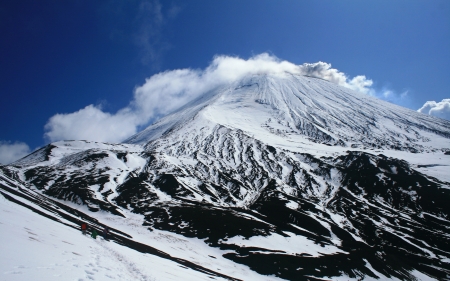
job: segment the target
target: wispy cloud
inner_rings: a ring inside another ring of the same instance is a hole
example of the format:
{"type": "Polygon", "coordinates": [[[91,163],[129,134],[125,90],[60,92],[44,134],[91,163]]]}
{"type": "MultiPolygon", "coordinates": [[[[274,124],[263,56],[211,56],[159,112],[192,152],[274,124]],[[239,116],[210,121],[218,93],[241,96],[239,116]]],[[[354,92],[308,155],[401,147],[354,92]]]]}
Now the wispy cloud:
{"type": "Polygon", "coordinates": [[[13,143],[5,141],[0,141],[0,164],[9,164],[25,156],[30,153],[30,149],[28,145],[22,142],[17,142],[13,143]]]}
{"type": "Polygon", "coordinates": [[[427,114],[438,117],[444,119],[450,120],[450,99],[444,99],[440,102],[432,101],[428,101],[417,111],[422,113],[427,114]]]}
{"type": "Polygon", "coordinates": [[[173,4],[169,9],[167,13],[168,20],[169,19],[173,19],[177,17],[178,15],[182,10],[183,9],[179,6],[173,4]]]}
{"type": "Polygon", "coordinates": [[[407,90],[401,91],[403,92],[398,92],[391,89],[385,87],[380,90],[370,89],[369,94],[376,97],[392,103],[400,105],[404,105],[408,104],[409,100],[409,91],[407,90]]]}
{"type": "Polygon", "coordinates": [[[107,30],[109,36],[111,40],[127,41],[137,48],[138,56],[141,63],[145,65],[150,65],[155,69],[159,68],[163,59],[164,55],[172,46],[164,35],[168,25],[171,21],[175,20],[182,10],[182,8],[173,4],[170,6],[163,2],[163,4],[158,0],[131,0],[127,1],[113,0],[109,0],[104,3],[99,10],[101,16],[103,29],[107,30]]]}
{"type": "Polygon", "coordinates": [[[45,137],[51,141],[66,139],[81,139],[111,142],[119,142],[129,137],[135,133],[143,126],[154,120],[170,113],[215,87],[235,81],[249,74],[272,73],[280,73],[287,72],[318,77],[365,94],[380,95],[386,99],[393,98],[393,92],[386,90],[380,94],[372,88],[373,82],[362,75],[351,78],[338,70],[332,68],[330,64],[322,62],[309,64],[297,65],[268,54],[262,53],[246,60],[238,57],[224,56],[216,56],[208,67],[202,70],[196,69],[181,69],[162,72],[146,79],[145,83],[135,89],[133,98],[129,105],[114,114],[104,112],[100,106],[90,105],[73,113],[53,115],[45,126],[45,137]]]}
{"type": "Polygon", "coordinates": [[[56,114],[50,118],[44,128],[46,131],[45,136],[49,141],[66,140],[92,140],[106,142],[119,142],[123,140],[136,132],[137,126],[140,122],[138,122],[136,113],[127,108],[121,110],[114,114],[103,112],[101,106],[88,105],[84,108],[72,113],[64,114],[56,114]]]}
{"type": "Polygon", "coordinates": [[[177,6],[173,6],[164,13],[163,10],[163,5],[157,0],[140,1],[134,23],[135,29],[133,36],[134,43],[139,47],[141,56],[141,62],[145,65],[152,63],[158,66],[164,53],[172,47],[165,39],[163,35],[163,28],[169,21],[174,19],[180,13],[181,8],[177,6]]]}

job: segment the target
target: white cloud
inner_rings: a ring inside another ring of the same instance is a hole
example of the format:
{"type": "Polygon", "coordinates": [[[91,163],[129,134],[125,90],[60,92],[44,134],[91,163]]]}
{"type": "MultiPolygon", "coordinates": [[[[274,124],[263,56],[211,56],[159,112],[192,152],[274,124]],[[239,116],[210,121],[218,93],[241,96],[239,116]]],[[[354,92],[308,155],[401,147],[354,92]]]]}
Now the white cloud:
{"type": "Polygon", "coordinates": [[[210,65],[205,70],[181,69],[162,72],[147,79],[143,85],[135,89],[134,97],[128,106],[113,114],[105,112],[98,106],[90,105],[76,112],[65,114],[57,114],[50,118],[45,126],[45,137],[51,141],[67,139],[79,139],[109,142],[119,142],[136,133],[139,127],[145,125],[150,121],[172,112],[195,98],[219,85],[231,82],[248,74],[256,73],[282,72],[287,71],[300,74],[299,66],[286,61],[282,61],[275,57],[267,54],[262,54],[246,60],[237,57],[221,56],[215,57],[210,65]]]}
{"type": "Polygon", "coordinates": [[[409,96],[408,95],[409,91],[407,90],[404,91],[400,93],[390,89],[384,88],[380,90],[376,90],[373,88],[371,88],[368,93],[368,94],[378,98],[395,104],[402,105],[408,104],[409,100],[409,96]]]}
{"type": "Polygon", "coordinates": [[[30,149],[28,145],[22,142],[17,142],[13,143],[4,141],[0,141],[0,164],[9,164],[25,156],[30,153],[30,149]]]}
{"type": "Polygon", "coordinates": [[[67,114],[57,114],[50,118],[45,127],[46,132],[45,137],[52,141],[63,140],[90,140],[108,142],[119,142],[131,135],[135,133],[137,128],[136,115],[127,108],[121,110],[115,114],[106,113],[102,111],[100,107],[90,105],[76,112],[67,114]]]}
{"type": "Polygon", "coordinates": [[[320,61],[316,63],[305,63],[300,66],[301,73],[304,75],[321,78],[334,83],[354,90],[362,93],[369,94],[370,88],[373,84],[373,80],[367,79],[365,75],[360,75],[350,79],[342,72],[336,69],[331,68],[331,64],[320,61]]]}
{"type": "Polygon", "coordinates": [[[417,111],[422,113],[427,114],[438,117],[444,119],[450,120],[450,99],[444,99],[440,102],[432,101],[428,101],[419,109],[417,111]]]}
{"type": "MultiPolygon", "coordinates": [[[[144,84],[135,89],[133,98],[129,105],[114,114],[103,112],[100,106],[90,105],[76,112],[67,114],[57,114],[50,118],[45,127],[45,137],[51,141],[67,139],[80,139],[110,142],[120,142],[137,132],[139,128],[154,120],[170,113],[215,87],[235,81],[249,74],[272,73],[280,73],[287,72],[312,76],[324,79],[362,93],[374,95],[375,91],[371,87],[374,82],[363,75],[350,78],[327,63],[322,62],[297,65],[290,62],[281,60],[274,56],[264,53],[250,58],[246,60],[238,57],[224,56],[216,56],[208,67],[202,70],[182,69],[167,71],[154,75],[147,79],[144,84]]],[[[386,98],[393,94],[385,92],[386,98]]]]}

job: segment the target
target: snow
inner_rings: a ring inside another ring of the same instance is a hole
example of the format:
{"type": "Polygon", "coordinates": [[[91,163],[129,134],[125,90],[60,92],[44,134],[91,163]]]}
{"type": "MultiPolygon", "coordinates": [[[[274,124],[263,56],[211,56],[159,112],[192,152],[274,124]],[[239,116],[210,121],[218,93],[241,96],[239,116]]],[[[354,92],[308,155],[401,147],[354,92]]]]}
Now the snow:
{"type": "MultiPolygon", "coordinates": [[[[410,164],[412,168],[428,176],[436,178],[444,182],[450,183],[450,173],[448,173],[450,166],[450,155],[446,155],[441,151],[417,153],[412,153],[404,151],[388,150],[375,150],[376,154],[382,154],[386,156],[405,160],[410,164]]],[[[450,143],[448,146],[450,147],[450,143]]]]}
{"type": "MultiPolygon", "coordinates": [[[[0,246],[1,251],[0,260],[0,279],[12,281],[37,280],[131,280],[149,281],[156,280],[180,280],[181,275],[184,280],[211,280],[211,276],[182,266],[174,262],[148,254],[141,253],[115,243],[106,241],[99,237],[95,240],[89,236],[83,236],[81,232],[70,227],[53,221],[34,213],[30,210],[10,202],[0,195],[0,238],[2,242],[0,246]]],[[[216,280],[226,280],[218,277],[212,277],[216,280]]]]}
{"type": "MultiPolygon", "coordinates": [[[[144,254],[112,242],[105,241],[99,236],[96,241],[89,236],[83,236],[79,230],[79,226],[59,217],[65,225],[51,220],[37,214],[26,208],[11,202],[0,195],[0,238],[2,242],[0,246],[1,253],[7,253],[0,256],[0,271],[10,280],[76,280],[181,280],[226,280],[219,277],[210,275],[193,270],[169,260],[148,254],[144,254]],[[40,278],[33,279],[33,275],[40,278]]],[[[209,247],[202,239],[194,238],[188,238],[171,232],[156,230],[150,231],[142,226],[143,220],[142,215],[134,214],[126,210],[121,210],[127,218],[120,217],[104,212],[96,213],[99,221],[124,232],[132,236],[134,241],[149,245],[175,257],[191,261],[206,268],[243,280],[282,280],[272,276],[263,276],[252,271],[246,266],[238,264],[221,256],[229,251],[209,247]]],[[[74,207],[80,211],[87,212],[87,208],[68,202],[64,202],[68,205],[74,207]]],[[[53,214],[39,206],[33,206],[38,210],[52,216],[53,214]]],[[[8,194],[14,198],[24,203],[29,204],[25,199],[8,194]]]]}
{"type": "Polygon", "coordinates": [[[127,160],[127,165],[131,170],[139,172],[145,165],[146,163],[146,159],[134,154],[127,154],[126,158],[127,160]]]}
{"type": "MultiPolygon", "coordinates": [[[[112,242],[105,241],[101,238],[95,240],[88,236],[82,236],[78,226],[60,217],[59,219],[63,224],[55,222],[7,200],[0,194],[0,238],[2,242],[0,250],[0,271],[7,275],[9,280],[35,280],[29,276],[35,276],[39,270],[38,280],[61,280],[61,275],[66,280],[180,280],[181,276],[185,280],[223,280],[221,278],[196,271],[171,261],[147,254],[143,254],[112,242]]],[[[228,251],[222,251],[216,248],[211,248],[202,240],[195,238],[187,238],[170,232],[154,230],[150,231],[142,226],[143,216],[123,210],[127,218],[120,217],[104,212],[96,213],[99,221],[120,230],[132,235],[134,240],[151,246],[168,253],[175,257],[183,258],[221,273],[247,280],[279,280],[279,278],[262,276],[250,270],[246,266],[240,265],[222,257],[228,251]]],[[[88,212],[86,206],[81,206],[68,202],[64,202],[69,206],[73,207],[79,211],[88,212]]],[[[55,215],[39,205],[34,205],[37,210],[51,216],[55,215]]],[[[2,184],[15,189],[14,184],[8,184],[7,180],[0,173],[2,184]]],[[[8,195],[25,204],[31,203],[8,192],[8,195]]]]}
{"type": "Polygon", "coordinates": [[[243,280],[283,280],[278,278],[260,275],[250,269],[246,266],[234,263],[230,260],[224,258],[222,255],[228,252],[217,248],[210,248],[202,239],[194,238],[190,238],[164,231],[155,230],[147,235],[136,235],[134,238],[138,241],[146,242],[159,249],[178,257],[192,261],[197,264],[215,271],[243,280]]]}
{"type": "Polygon", "coordinates": [[[305,237],[288,232],[283,232],[289,237],[285,237],[279,234],[275,233],[269,236],[254,236],[247,239],[241,236],[235,236],[227,239],[227,241],[221,241],[225,244],[234,244],[240,246],[261,248],[261,250],[255,250],[251,252],[266,253],[268,252],[265,250],[278,251],[291,255],[302,254],[307,254],[316,257],[326,254],[326,255],[340,253],[345,253],[345,252],[332,245],[320,245],[305,237]]]}
{"type": "Polygon", "coordinates": [[[365,275],[364,280],[398,280],[400,279],[390,276],[392,277],[387,277],[381,273],[375,270],[372,266],[368,261],[364,259],[364,261],[366,264],[365,266],[373,272],[378,278],[377,279],[371,278],[370,276],[366,276],[365,275]]]}
{"type": "Polygon", "coordinates": [[[286,207],[287,207],[293,210],[297,210],[299,208],[299,204],[297,202],[293,201],[290,201],[286,203],[286,207]]]}
{"type": "Polygon", "coordinates": [[[435,281],[438,279],[435,279],[417,270],[413,270],[409,273],[417,278],[417,280],[426,281],[435,281]]]}

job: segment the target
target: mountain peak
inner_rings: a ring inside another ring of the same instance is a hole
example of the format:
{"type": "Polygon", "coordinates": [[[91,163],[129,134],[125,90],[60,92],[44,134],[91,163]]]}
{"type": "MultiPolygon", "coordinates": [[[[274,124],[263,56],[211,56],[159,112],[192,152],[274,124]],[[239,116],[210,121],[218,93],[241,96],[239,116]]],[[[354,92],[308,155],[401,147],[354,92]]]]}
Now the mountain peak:
{"type": "Polygon", "coordinates": [[[450,146],[450,122],[425,115],[416,112],[343,87],[319,78],[317,78],[284,72],[280,73],[248,75],[236,82],[216,88],[188,105],[162,119],[125,141],[127,143],[144,144],[161,137],[178,132],[184,135],[189,134],[186,130],[212,128],[217,125],[243,131],[248,135],[274,146],[291,148],[293,143],[308,143],[357,148],[370,148],[400,150],[407,150],[413,152],[446,148],[450,146]]]}

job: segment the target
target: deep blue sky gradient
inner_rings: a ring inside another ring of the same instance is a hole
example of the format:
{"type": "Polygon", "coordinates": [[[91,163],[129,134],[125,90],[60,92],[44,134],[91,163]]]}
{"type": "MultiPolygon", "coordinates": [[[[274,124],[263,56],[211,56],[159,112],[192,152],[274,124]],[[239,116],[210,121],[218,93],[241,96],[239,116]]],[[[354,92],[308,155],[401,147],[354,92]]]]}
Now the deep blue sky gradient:
{"type": "Polygon", "coordinates": [[[408,0],[388,1],[340,1],[330,0],[308,1],[214,0],[160,1],[164,21],[158,23],[147,14],[145,19],[139,17],[139,9],[144,1],[41,0],[37,1],[1,0],[0,8],[0,141],[22,141],[34,149],[45,144],[44,126],[50,117],[57,113],[68,113],[76,111],[90,104],[101,104],[104,111],[113,113],[124,107],[131,101],[134,87],[144,83],[145,79],[158,72],[180,68],[205,68],[215,55],[224,54],[246,58],[264,52],[268,52],[282,59],[298,64],[321,61],[327,62],[349,76],[364,75],[373,80],[377,89],[387,88],[399,94],[408,90],[408,97],[400,103],[416,111],[428,100],[439,101],[450,96],[449,66],[450,62],[450,1],[412,1],[408,0]],[[137,42],[143,28],[149,28],[152,34],[149,40],[156,55],[151,59],[146,58],[147,50],[137,42]]]}

